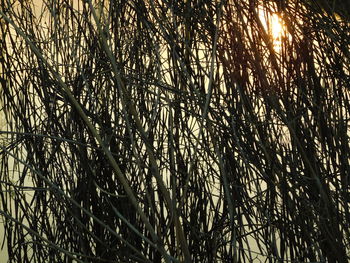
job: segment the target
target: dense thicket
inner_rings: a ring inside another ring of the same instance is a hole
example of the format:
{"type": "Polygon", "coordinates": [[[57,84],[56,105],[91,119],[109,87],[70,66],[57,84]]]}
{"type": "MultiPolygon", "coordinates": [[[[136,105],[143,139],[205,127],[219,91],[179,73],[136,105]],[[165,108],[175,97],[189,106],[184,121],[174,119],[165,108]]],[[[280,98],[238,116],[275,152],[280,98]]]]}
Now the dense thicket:
{"type": "Polygon", "coordinates": [[[347,262],[349,258],[350,239],[349,92],[349,33],[348,12],[318,4],[314,1],[197,0],[177,1],[120,0],[80,1],[3,1],[1,5],[1,113],[6,123],[1,130],[0,207],[10,262],[260,262],[347,262]],[[278,13],[284,31],[278,36],[271,35],[269,15],[278,13]]]}

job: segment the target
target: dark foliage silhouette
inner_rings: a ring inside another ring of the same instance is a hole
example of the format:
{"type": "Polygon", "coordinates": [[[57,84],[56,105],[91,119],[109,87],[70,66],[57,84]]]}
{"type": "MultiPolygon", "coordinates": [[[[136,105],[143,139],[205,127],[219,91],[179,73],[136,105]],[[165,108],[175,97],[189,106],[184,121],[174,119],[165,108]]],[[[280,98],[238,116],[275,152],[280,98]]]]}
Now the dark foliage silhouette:
{"type": "Polygon", "coordinates": [[[188,0],[184,1],[108,0],[92,1],[9,1],[1,0],[1,113],[3,123],[1,131],[0,208],[10,262],[260,262],[348,262],[350,243],[349,87],[350,31],[346,4],[332,6],[323,1],[188,0]],[[277,40],[271,35],[268,17],[278,13],[284,30],[277,40]]]}

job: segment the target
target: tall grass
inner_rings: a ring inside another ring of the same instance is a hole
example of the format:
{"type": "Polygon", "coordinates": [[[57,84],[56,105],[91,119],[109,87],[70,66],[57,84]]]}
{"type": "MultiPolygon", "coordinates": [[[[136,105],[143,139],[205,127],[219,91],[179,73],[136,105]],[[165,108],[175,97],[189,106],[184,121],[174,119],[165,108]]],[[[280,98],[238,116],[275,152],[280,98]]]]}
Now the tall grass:
{"type": "Polygon", "coordinates": [[[0,212],[3,222],[9,262],[259,262],[347,262],[350,258],[349,101],[349,28],[347,10],[330,9],[314,1],[193,0],[181,1],[116,0],[84,1],[9,1],[1,0],[1,113],[6,122],[1,132],[0,212]],[[261,15],[262,11],[268,16],[277,13],[284,25],[278,49],[261,15]]]}

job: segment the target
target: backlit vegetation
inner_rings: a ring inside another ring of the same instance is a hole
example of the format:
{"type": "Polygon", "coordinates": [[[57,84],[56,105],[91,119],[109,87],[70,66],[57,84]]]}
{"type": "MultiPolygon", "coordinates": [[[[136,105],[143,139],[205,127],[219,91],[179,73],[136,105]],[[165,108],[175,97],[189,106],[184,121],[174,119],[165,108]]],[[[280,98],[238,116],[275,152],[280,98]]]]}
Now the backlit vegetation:
{"type": "Polygon", "coordinates": [[[116,0],[2,1],[0,6],[1,28],[1,76],[0,103],[3,122],[0,140],[0,211],[5,232],[9,262],[256,262],[348,262],[350,244],[349,83],[349,57],[350,31],[346,10],[334,12],[316,1],[193,0],[181,1],[116,0]],[[282,28],[277,39],[271,31],[268,17],[277,17],[282,28]]]}

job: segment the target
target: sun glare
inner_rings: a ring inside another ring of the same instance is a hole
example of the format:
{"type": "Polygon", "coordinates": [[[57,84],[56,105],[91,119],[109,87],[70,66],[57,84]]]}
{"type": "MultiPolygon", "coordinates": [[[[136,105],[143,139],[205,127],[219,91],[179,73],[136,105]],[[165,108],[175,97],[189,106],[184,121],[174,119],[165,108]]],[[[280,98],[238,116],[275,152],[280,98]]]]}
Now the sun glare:
{"type": "Polygon", "coordinates": [[[283,24],[282,20],[278,14],[274,13],[270,14],[263,11],[259,11],[259,17],[266,31],[272,40],[273,41],[273,45],[276,51],[280,51],[282,43],[283,28],[283,24]]]}
{"type": "Polygon", "coordinates": [[[280,18],[277,14],[273,14],[270,19],[271,19],[271,35],[273,38],[273,40],[279,40],[281,39],[282,31],[283,31],[282,24],[280,20],[280,18]]]}

